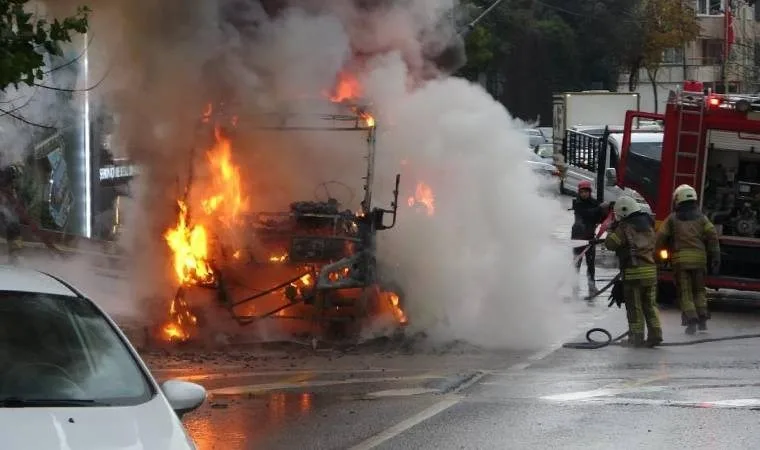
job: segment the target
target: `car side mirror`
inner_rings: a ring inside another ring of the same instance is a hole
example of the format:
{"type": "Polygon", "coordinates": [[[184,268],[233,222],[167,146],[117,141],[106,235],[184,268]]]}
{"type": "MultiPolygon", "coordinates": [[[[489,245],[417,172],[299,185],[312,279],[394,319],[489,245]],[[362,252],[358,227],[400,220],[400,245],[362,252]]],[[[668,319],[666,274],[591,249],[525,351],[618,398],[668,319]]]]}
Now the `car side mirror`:
{"type": "Polygon", "coordinates": [[[614,168],[607,168],[605,171],[605,184],[607,187],[611,187],[616,185],[617,181],[617,176],[616,169],[614,168]]]}
{"type": "Polygon", "coordinates": [[[161,390],[175,412],[181,419],[183,415],[193,411],[202,405],[206,398],[207,394],[205,388],[197,384],[180,380],[168,380],[161,384],[161,390]]]}

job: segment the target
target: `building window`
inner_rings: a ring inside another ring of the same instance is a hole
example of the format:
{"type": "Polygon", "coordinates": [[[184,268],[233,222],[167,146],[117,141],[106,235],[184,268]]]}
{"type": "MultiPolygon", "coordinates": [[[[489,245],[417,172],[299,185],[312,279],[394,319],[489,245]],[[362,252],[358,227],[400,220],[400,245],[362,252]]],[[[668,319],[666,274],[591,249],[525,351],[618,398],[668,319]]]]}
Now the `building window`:
{"type": "Polygon", "coordinates": [[[662,64],[665,65],[670,65],[683,64],[684,60],[684,48],[670,48],[663,51],[662,64]]]}
{"type": "Polygon", "coordinates": [[[725,0],[696,0],[696,11],[698,15],[723,15],[724,9],[725,0]]]}
{"type": "Polygon", "coordinates": [[[717,65],[721,63],[723,58],[724,45],[724,41],[720,39],[705,39],[701,41],[702,47],[702,65],[717,65]]]}

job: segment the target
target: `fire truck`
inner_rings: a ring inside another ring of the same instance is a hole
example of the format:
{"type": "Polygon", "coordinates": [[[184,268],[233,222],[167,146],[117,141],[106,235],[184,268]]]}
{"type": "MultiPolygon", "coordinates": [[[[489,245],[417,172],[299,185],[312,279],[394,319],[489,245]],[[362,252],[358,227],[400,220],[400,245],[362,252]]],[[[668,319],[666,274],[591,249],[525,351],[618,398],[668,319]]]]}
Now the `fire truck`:
{"type": "MultiPolygon", "coordinates": [[[[691,185],[697,190],[701,209],[715,225],[720,238],[722,257],[720,273],[708,276],[706,282],[707,288],[760,291],[760,225],[758,218],[760,211],[760,96],[725,94],[716,94],[704,89],[700,82],[685,82],[683,86],[670,93],[664,115],[629,110],[626,114],[621,156],[616,175],[616,183],[622,187],[629,187],[641,193],[652,208],[658,228],[672,211],[672,190],[682,184],[691,185]],[[624,176],[628,164],[632,125],[637,120],[661,120],[664,125],[663,147],[658,176],[654,186],[642,186],[642,180],[624,176]]],[[[658,249],[660,293],[668,300],[675,293],[668,249],[658,249]]]]}

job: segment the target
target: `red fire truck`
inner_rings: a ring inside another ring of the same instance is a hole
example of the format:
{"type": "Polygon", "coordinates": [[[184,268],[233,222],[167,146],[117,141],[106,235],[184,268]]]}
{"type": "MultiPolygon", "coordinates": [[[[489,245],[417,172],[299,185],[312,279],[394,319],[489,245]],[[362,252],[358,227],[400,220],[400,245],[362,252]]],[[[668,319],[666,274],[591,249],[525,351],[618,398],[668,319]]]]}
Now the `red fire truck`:
{"type": "MultiPolygon", "coordinates": [[[[701,209],[715,224],[720,236],[722,259],[720,274],[707,277],[707,288],[760,291],[760,96],[717,94],[704,90],[700,82],[685,82],[683,88],[670,94],[664,114],[657,114],[627,111],[621,156],[617,173],[617,183],[622,187],[629,187],[641,193],[657,193],[644,196],[654,212],[657,226],[671,213],[673,189],[679,185],[688,183],[698,191],[701,209]],[[662,120],[664,129],[663,146],[656,186],[642,186],[624,177],[632,126],[637,119],[662,120]]],[[[667,249],[658,249],[661,294],[670,297],[674,293],[667,249]]]]}

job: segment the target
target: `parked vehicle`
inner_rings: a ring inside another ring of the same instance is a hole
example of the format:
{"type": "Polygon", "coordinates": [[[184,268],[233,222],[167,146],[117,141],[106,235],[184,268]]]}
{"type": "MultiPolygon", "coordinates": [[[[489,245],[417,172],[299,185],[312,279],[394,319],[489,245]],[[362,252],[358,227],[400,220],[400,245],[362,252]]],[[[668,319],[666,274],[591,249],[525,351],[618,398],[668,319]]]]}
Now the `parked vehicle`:
{"type": "MultiPolygon", "coordinates": [[[[561,153],[566,132],[569,128],[580,131],[577,127],[600,127],[603,133],[605,125],[622,125],[622,120],[627,110],[639,110],[640,102],[640,97],[638,93],[625,93],[605,91],[581,91],[579,92],[570,92],[558,93],[554,95],[553,109],[553,141],[556,153],[561,153]],[[610,123],[610,118],[619,118],[620,122],[616,123],[610,123]]],[[[589,130],[584,131],[590,134],[589,130]]]]}
{"type": "Polygon", "coordinates": [[[140,448],[181,449],[196,449],[180,420],[183,415],[198,408],[206,398],[206,390],[197,384],[170,379],[159,386],[125,336],[104,312],[77,290],[64,281],[42,272],[0,265],[0,433],[3,449],[10,450],[74,448],[84,450],[114,450],[136,445],[140,448]]]}
{"type": "MultiPolygon", "coordinates": [[[[596,186],[596,198],[605,201],[613,201],[621,195],[628,195],[637,200],[645,210],[651,211],[651,207],[637,189],[618,186],[616,169],[619,164],[624,134],[607,132],[600,136],[596,136],[579,131],[567,130],[563,148],[562,163],[558,165],[561,173],[560,192],[568,194],[577,195],[577,186],[580,181],[587,180],[596,186]]],[[[648,178],[636,186],[649,186],[656,181],[652,174],[659,166],[656,156],[661,152],[663,134],[659,132],[637,131],[631,135],[633,144],[632,151],[634,164],[637,169],[628,174],[629,177],[643,177],[648,178]]]]}
{"type": "Polygon", "coordinates": [[[530,147],[534,147],[541,144],[546,143],[546,137],[542,134],[540,130],[534,128],[532,129],[524,129],[523,132],[528,136],[529,142],[530,147]]]}

